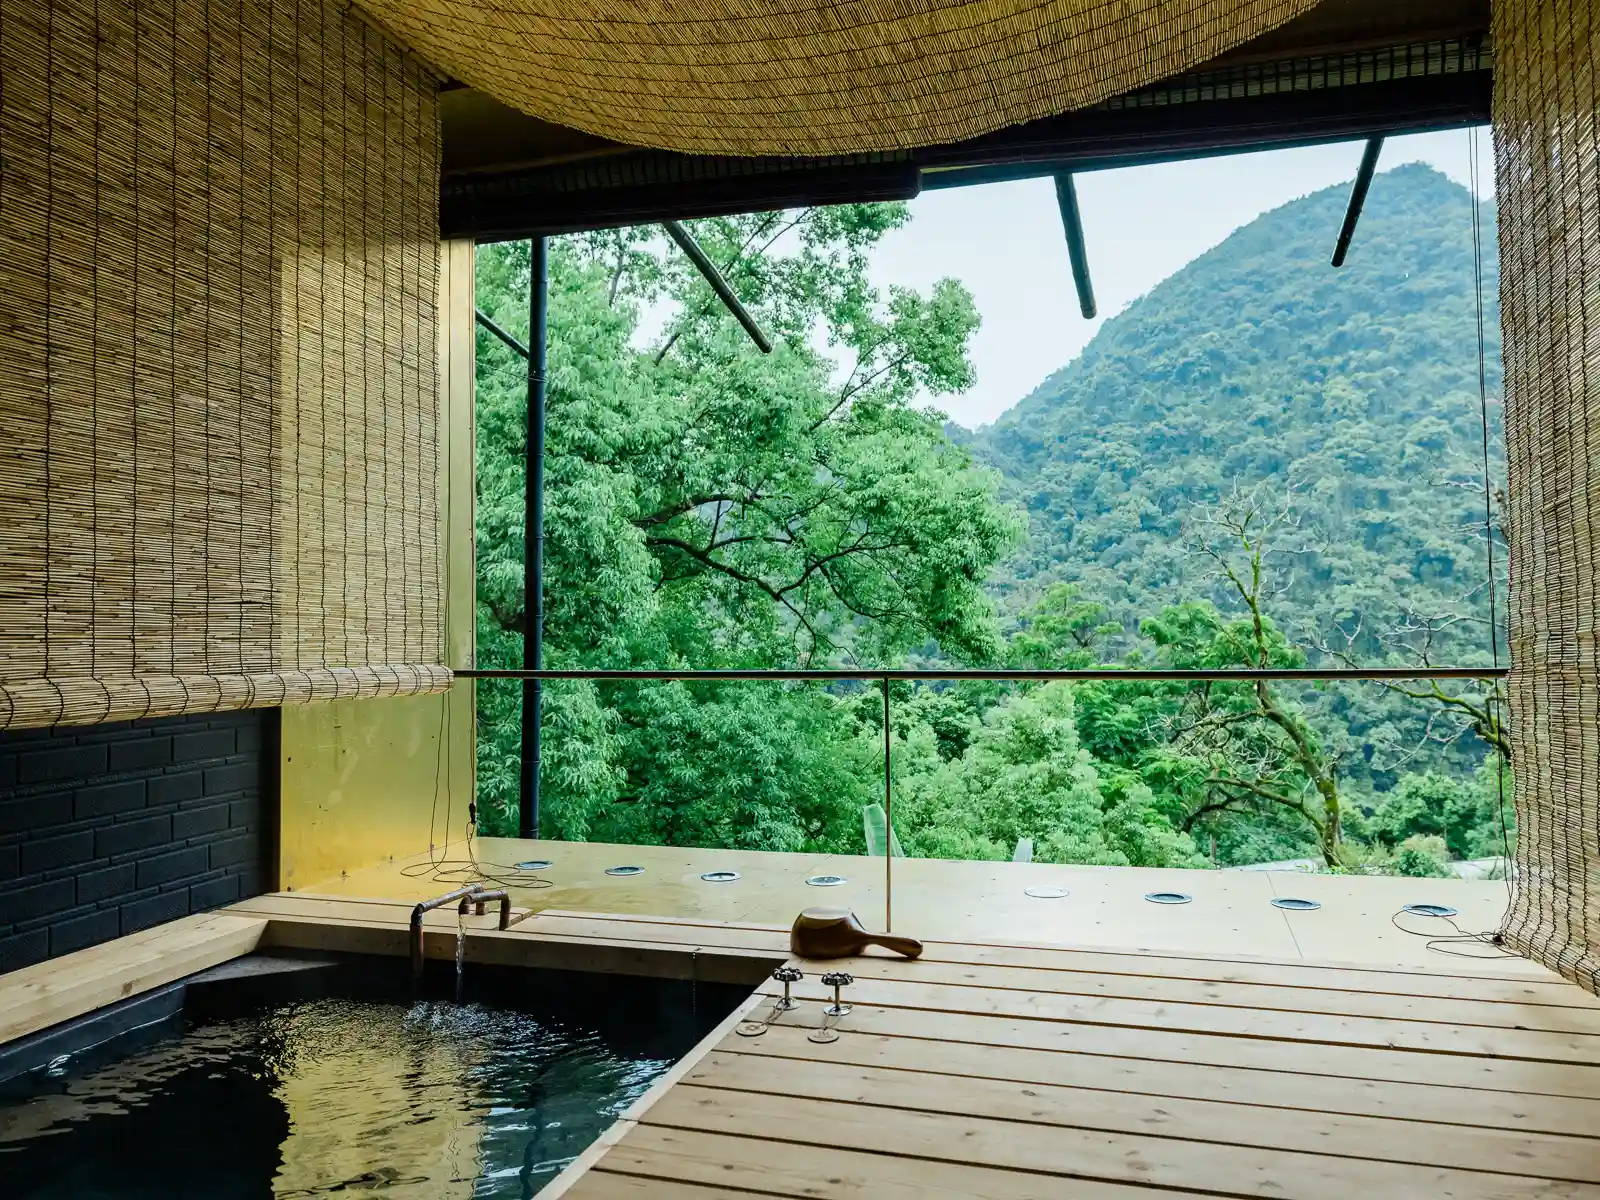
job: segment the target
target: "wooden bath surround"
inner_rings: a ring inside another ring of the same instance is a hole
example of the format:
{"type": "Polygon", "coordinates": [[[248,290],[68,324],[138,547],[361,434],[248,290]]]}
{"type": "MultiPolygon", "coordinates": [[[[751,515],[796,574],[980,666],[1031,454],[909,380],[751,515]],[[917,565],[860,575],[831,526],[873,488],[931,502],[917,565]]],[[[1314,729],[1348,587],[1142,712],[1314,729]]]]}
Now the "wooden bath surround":
{"type": "MultiPolygon", "coordinates": [[[[469,961],[753,984],[752,995],[541,1194],[541,1198],[701,1200],[753,1196],[1145,1199],[1166,1194],[1344,1200],[1359,1197],[1600,1197],[1600,1000],[1531,963],[1456,959],[1397,967],[982,942],[930,941],[918,962],[877,953],[824,966],[800,961],[799,1009],[774,1016],[771,967],[789,960],[783,927],[677,918],[519,910],[504,933],[493,915],[467,918],[469,961]],[[824,968],[852,973],[848,1016],[824,1022],[824,968]],[[807,1036],[826,1022],[838,1039],[820,1044],[807,1036]]],[[[264,947],[406,954],[408,902],[277,893],[0,977],[0,1042],[24,1035],[264,947]]],[[[454,954],[455,912],[428,914],[428,956],[454,954]]]]}

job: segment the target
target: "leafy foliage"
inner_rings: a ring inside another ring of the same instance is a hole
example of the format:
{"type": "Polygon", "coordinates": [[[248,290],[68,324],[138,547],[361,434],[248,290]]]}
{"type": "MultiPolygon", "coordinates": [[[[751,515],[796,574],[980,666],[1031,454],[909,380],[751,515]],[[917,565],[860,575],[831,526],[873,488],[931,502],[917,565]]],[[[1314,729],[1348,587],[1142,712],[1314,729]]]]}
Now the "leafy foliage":
{"type": "MultiPolygon", "coordinates": [[[[761,356],[680,253],[645,229],[559,239],[550,246],[544,661],[561,668],[874,666],[921,662],[1067,669],[1102,664],[1179,668],[1480,661],[1489,655],[1476,308],[1468,194],[1425,167],[1402,167],[1376,180],[1348,267],[1334,272],[1324,259],[1344,206],[1343,188],[1323,191],[1261,217],[1105,324],[1087,350],[989,428],[967,434],[927,405],[973,382],[967,344],[980,318],[959,282],[880,292],[866,272],[871,248],[910,218],[903,205],[857,205],[696,221],[694,232],[776,344],[761,356]]],[[[896,685],[891,689],[895,832],[909,855],[1005,860],[1027,838],[1038,861],[1205,867],[1314,856],[1333,869],[1428,873],[1449,858],[1499,853],[1500,775],[1473,768],[1505,740],[1488,692],[1113,680],[1092,683],[896,685]]],[[[883,697],[876,686],[762,683],[561,683],[544,689],[541,832],[547,837],[815,852],[863,852],[863,808],[882,800],[883,697]]],[[[482,330],[478,339],[478,648],[482,665],[520,665],[526,618],[522,585],[526,365],[482,330]]],[[[519,690],[480,686],[479,807],[486,832],[515,830],[519,690]]],[[[508,243],[479,252],[478,304],[503,327],[527,329],[528,248],[508,243]]],[[[1486,329],[1497,328],[1493,253],[1485,260],[1486,329]]],[[[1483,379],[1499,392],[1498,350],[1489,343],[1483,379]]]]}

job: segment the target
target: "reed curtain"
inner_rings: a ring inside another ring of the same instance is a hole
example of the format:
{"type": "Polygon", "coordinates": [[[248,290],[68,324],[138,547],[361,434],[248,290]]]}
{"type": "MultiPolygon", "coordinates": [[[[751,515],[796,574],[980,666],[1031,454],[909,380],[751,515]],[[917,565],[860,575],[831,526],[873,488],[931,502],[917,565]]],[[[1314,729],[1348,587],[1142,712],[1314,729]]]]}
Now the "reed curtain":
{"type": "Polygon", "coordinates": [[[375,28],[322,0],[0,0],[0,729],[437,689],[448,684],[441,643],[436,352],[438,132],[435,76],[375,28]]]}
{"type": "Polygon", "coordinates": [[[1510,490],[1506,514],[1512,585],[1510,698],[1517,814],[1519,879],[1505,933],[1512,946],[1596,991],[1600,986],[1600,130],[1596,73],[1600,28],[1590,0],[1495,0],[1493,32],[1496,58],[1494,107],[1510,490]]]}
{"type": "Polygon", "coordinates": [[[630,144],[692,152],[738,155],[855,153],[931,145],[975,136],[1012,124],[1083,107],[1195,66],[1316,6],[1314,0],[698,0],[360,0],[370,13],[452,75],[532,115],[630,144]]]}

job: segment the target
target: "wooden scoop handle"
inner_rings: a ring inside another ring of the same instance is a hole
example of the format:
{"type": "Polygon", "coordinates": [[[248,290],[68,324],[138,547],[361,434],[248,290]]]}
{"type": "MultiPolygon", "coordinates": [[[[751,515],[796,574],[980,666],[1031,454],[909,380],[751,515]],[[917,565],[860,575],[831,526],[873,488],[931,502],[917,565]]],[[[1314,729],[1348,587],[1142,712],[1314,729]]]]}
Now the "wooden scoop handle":
{"type": "Polygon", "coordinates": [[[891,951],[913,959],[919,957],[924,951],[923,943],[914,938],[890,934],[873,934],[867,936],[865,940],[868,944],[875,944],[891,951]]]}

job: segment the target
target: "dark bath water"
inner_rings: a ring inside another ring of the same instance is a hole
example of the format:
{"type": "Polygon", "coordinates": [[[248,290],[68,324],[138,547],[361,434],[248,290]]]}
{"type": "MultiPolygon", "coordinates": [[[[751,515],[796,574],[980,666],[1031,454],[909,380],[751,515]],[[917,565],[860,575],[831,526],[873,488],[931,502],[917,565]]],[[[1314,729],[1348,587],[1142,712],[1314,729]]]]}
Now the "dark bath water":
{"type": "Polygon", "coordinates": [[[7,1200],[185,1200],[203,1197],[309,1197],[341,1192],[422,1200],[530,1197],[597,1136],[731,1007],[721,997],[660,995],[661,986],[642,981],[540,972],[566,989],[557,1003],[498,1004],[327,998],[288,1001],[241,1015],[212,1018],[180,1017],[164,1030],[146,1030],[138,1047],[84,1052],[8,1084],[0,1094],[0,1195],[7,1200]]]}

